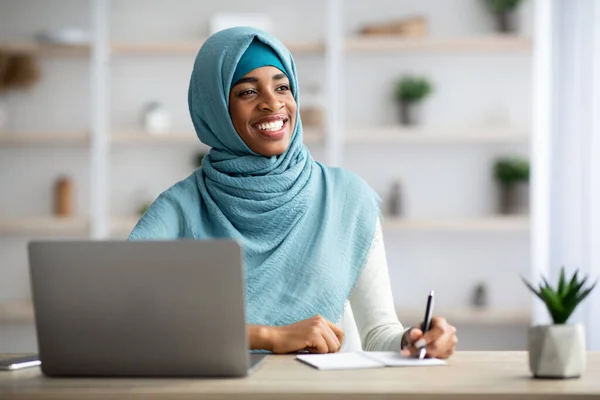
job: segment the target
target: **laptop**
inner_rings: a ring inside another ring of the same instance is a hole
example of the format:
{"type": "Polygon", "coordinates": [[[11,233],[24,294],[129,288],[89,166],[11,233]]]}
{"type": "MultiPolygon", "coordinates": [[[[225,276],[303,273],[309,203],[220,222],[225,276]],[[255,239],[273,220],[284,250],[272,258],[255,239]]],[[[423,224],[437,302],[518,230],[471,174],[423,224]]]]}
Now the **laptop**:
{"type": "Polygon", "coordinates": [[[28,249],[31,284],[39,354],[42,372],[48,376],[69,376],[210,377],[244,377],[264,359],[264,354],[249,354],[245,312],[245,298],[242,247],[234,240],[185,240],[181,241],[37,241],[29,243],[28,249]]]}

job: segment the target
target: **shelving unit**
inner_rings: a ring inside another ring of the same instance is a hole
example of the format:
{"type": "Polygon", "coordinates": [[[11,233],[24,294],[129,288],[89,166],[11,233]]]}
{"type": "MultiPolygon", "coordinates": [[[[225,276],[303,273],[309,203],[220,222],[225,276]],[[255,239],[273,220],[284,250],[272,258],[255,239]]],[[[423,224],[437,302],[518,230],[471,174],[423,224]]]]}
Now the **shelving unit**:
{"type": "MultiPolygon", "coordinates": [[[[209,148],[200,142],[195,132],[190,132],[184,133],[176,132],[161,134],[150,134],[145,132],[135,131],[124,131],[120,132],[113,132],[111,136],[111,143],[115,145],[152,144],[172,144],[195,145],[206,150],[209,148]]],[[[323,135],[320,129],[309,129],[304,130],[304,140],[305,144],[321,144],[323,135]]]]}
{"type": "Polygon", "coordinates": [[[60,236],[87,235],[89,228],[89,221],[84,218],[79,218],[71,217],[67,218],[51,217],[15,217],[10,219],[6,218],[0,218],[0,235],[31,236],[60,236]]]}
{"type": "MultiPolygon", "coordinates": [[[[195,55],[203,44],[205,40],[195,40],[191,41],[165,42],[116,42],[110,43],[109,52],[115,56],[134,56],[138,55],[155,56],[195,55]]],[[[38,43],[36,42],[16,41],[14,42],[6,42],[0,43],[0,51],[18,54],[30,54],[45,57],[87,57],[90,55],[91,45],[59,45],[38,43]]],[[[325,49],[324,43],[317,41],[296,41],[284,43],[293,54],[298,54],[323,53],[325,49]]]]}
{"type": "MultiPolygon", "coordinates": [[[[326,95],[324,128],[304,127],[305,143],[323,152],[325,164],[346,166],[343,155],[349,151],[367,153],[385,146],[387,155],[408,146],[426,160],[433,147],[438,155],[447,149],[438,145],[448,145],[448,151],[460,151],[464,148],[489,151],[510,146],[528,147],[530,136],[529,129],[502,128],[490,126],[466,126],[462,128],[449,128],[443,125],[409,128],[398,126],[380,126],[358,127],[344,122],[345,82],[340,77],[348,79],[354,62],[363,63],[369,56],[380,61],[382,56],[398,57],[420,55],[441,57],[493,55],[496,61],[506,55],[511,58],[528,57],[534,53],[530,38],[506,35],[436,36],[419,39],[404,39],[392,37],[359,37],[346,35],[342,19],[346,2],[339,0],[326,0],[324,37],[320,40],[283,41],[298,60],[307,55],[311,68],[315,60],[325,63],[324,91],[326,95]]],[[[90,216],[65,219],[46,217],[0,219],[0,235],[111,238],[125,238],[139,219],[135,216],[111,216],[109,208],[111,185],[109,181],[111,153],[126,149],[128,155],[152,147],[153,152],[164,146],[173,146],[205,148],[198,140],[194,132],[174,131],[164,135],[154,135],[131,129],[112,120],[109,115],[111,96],[118,96],[119,87],[111,86],[111,74],[122,68],[129,73],[128,63],[172,60],[195,56],[204,39],[190,36],[190,40],[137,42],[112,37],[108,31],[111,24],[109,10],[98,13],[100,1],[90,0],[95,20],[103,34],[99,39],[87,46],[53,46],[27,42],[0,43],[0,50],[38,55],[42,57],[86,57],[96,72],[100,70],[105,77],[94,83],[103,88],[93,94],[92,109],[90,132],[0,133],[0,149],[11,147],[48,147],[48,152],[57,147],[80,147],[90,152],[91,186],[96,181],[107,184],[93,196],[90,216]],[[110,68],[115,60],[118,68],[110,68]]],[[[508,238],[511,243],[526,240],[531,229],[528,216],[494,216],[466,215],[463,209],[460,215],[446,219],[427,218],[419,219],[408,217],[404,219],[386,217],[383,223],[384,233],[415,235],[416,241],[423,237],[419,232],[434,232],[438,236],[477,232],[481,236],[508,238]]],[[[530,321],[529,311],[506,311],[493,308],[481,312],[460,307],[437,311],[456,323],[483,325],[498,324],[521,325],[530,321]]],[[[7,307],[0,303],[0,320],[29,315],[26,306],[17,304],[7,307]]],[[[422,310],[407,310],[398,313],[408,320],[421,318],[422,310]]],[[[388,252],[399,245],[390,239],[385,242],[388,252]]],[[[483,58],[469,57],[475,63],[483,58]]],[[[507,100],[499,95],[498,104],[507,100]]],[[[412,174],[413,170],[403,170],[403,174],[412,174]]],[[[392,161],[381,159],[382,165],[392,161]]],[[[453,73],[459,74],[463,71],[458,68],[453,73]]]]}
{"type": "MultiPolygon", "coordinates": [[[[110,46],[111,53],[114,55],[147,55],[151,56],[168,55],[195,55],[203,44],[205,40],[196,40],[198,41],[164,42],[113,42],[110,46]]],[[[316,41],[309,42],[298,41],[294,42],[286,42],[284,43],[293,54],[310,53],[322,53],[325,48],[324,43],[316,41]]]]}
{"type": "MultiPolygon", "coordinates": [[[[529,219],[525,216],[500,216],[469,218],[439,219],[424,220],[420,219],[401,219],[384,216],[382,227],[385,233],[400,232],[439,231],[466,232],[528,232],[529,226],[529,219]]],[[[121,236],[128,234],[133,228],[139,218],[137,217],[129,217],[125,218],[114,218],[111,222],[111,232],[116,235],[121,236]]]]}
{"type": "Polygon", "coordinates": [[[393,126],[391,127],[357,129],[353,130],[349,129],[345,132],[344,141],[347,144],[364,144],[371,143],[394,144],[400,145],[404,144],[473,143],[526,143],[529,139],[529,135],[517,131],[505,130],[501,130],[486,128],[456,130],[428,128],[402,128],[393,126]]]}
{"type": "Polygon", "coordinates": [[[31,54],[43,57],[86,57],[90,54],[90,49],[89,45],[59,45],[43,44],[29,41],[12,41],[10,42],[0,42],[0,51],[15,54],[31,54]]]}
{"type": "Polygon", "coordinates": [[[4,323],[32,323],[34,318],[34,313],[31,301],[29,300],[14,300],[10,301],[0,302],[0,325],[4,323]]]}
{"type": "Polygon", "coordinates": [[[529,220],[527,216],[492,216],[488,217],[455,218],[449,219],[433,219],[429,220],[384,218],[382,228],[387,232],[445,231],[450,232],[479,232],[483,233],[502,232],[522,232],[527,233],[529,230],[529,220]]]}
{"type": "Polygon", "coordinates": [[[493,35],[495,36],[444,38],[413,38],[407,39],[392,37],[381,37],[377,36],[352,38],[345,41],[345,50],[348,52],[401,52],[405,51],[410,52],[458,52],[481,53],[530,52],[532,47],[531,40],[522,37],[503,35],[493,35]]]}
{"type": "MultiPolygon", "coordinates": [[[[486,53],[495,52],[530,52],[532,48],[531,40],[527,38],[502,35],[493,36],[444,38],[426,37],[428,38],[407,39],[392,37],[359,37],[344,39],[343,50],[348,53],[367,52],[452,52],[486,53]]],[[[111,42],[109,46],[110,54],[116,56],[124,55],[133,56],[137,55],[158,56],[181,55],[195,55],[205,41],[199,39],[190,41],[166,42],[111,42]]],[[[43,56],[73,56],[84,57],[90,55],[90,45],[55,45],[32,42],[5,42],[0,44],[0,50],[15,53],[25,53],[43,56]]],[[[326,51],[325,43],[321,41],[285,41],[285,45],[294,55],[307,54],[320,54],[326,51]]]]}
{"type": "Polygon", "coordinates": [[[40,133],[24,133],[0,132],[0,148],[5,147],[32,146],[43,146],[48,147],[63,146],[84,146],[88,145],[90,139],[89,134],[84,132],[76,133],[52,133],[48,132],[40,133]]]}
{"type": "MultiPolygon", "coordinates": [[[[442,315],[453,324],[460,325],[511,325],[528,326],[531,322],[531,311],[527,309],[519,309],[509,310],[484,308],[480,309],[474,308],[465,308],[463,309],[444,309],[436,310],[436,315],[442,315]]],[[[397,314],[400,320],[413,324],[420,323],[423,318],[423,310],[411,309],[403,309],[397,306],[397,314]]]]}

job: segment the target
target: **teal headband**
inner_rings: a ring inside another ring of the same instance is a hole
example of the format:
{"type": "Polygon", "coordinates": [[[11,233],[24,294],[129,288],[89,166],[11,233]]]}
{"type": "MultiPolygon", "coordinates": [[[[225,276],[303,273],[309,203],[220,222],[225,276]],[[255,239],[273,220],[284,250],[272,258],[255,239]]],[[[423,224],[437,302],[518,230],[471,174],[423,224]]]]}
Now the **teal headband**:
{"type": "Polygon", "coordinates": [[[269,46],[256,39],[254,39],[244,53],[238,63],[233,76],[231,87],[232,87],[244,76],[255,69],[266,66],[272,66],[279,69],[289,77],[289,75],[285,69],[281,61],[273,49],[269,46]]]}

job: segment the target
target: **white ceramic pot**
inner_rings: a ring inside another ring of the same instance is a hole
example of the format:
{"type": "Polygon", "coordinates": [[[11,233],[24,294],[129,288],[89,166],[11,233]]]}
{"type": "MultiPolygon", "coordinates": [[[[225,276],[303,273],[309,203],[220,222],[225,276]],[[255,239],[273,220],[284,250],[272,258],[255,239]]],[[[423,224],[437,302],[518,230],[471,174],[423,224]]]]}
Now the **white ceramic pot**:
{"type": "Polygon", "coordinates": [[[145,131],[151,134],[164,134],[168,133],[171,127],[171,117],[167,110],[162,106],[157,103],[151,103],[144,109],[143,120],[143,124],[145,131]]]}
{"type": "Polygon", "coordinates": [[[532,374],[537,378],[572,378],[579,377],[585,371],[586,363],[586,356],[585,333],[583,325],[579,324],[569,325],[553,325],[533,326],[529,328],[528,337],[529,363],[532,374]]]}

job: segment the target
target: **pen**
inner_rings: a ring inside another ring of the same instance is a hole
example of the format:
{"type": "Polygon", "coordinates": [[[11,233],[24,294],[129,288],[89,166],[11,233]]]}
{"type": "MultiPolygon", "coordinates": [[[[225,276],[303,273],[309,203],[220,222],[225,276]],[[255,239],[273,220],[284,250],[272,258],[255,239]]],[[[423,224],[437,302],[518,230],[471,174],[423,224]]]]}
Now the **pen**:
{"type": "MultiPolygon", "coordinates": [[[[427,303],[424,320],[423,322],[422,329],[424,335],[430,328],[431,321],[433,308],[434,298],[434,291],[430,291],[428,298],[427,303]]],[[[422,360],[426,353],[426,347],[424,346],[419,349],[419,359],[422,360]]]]}

